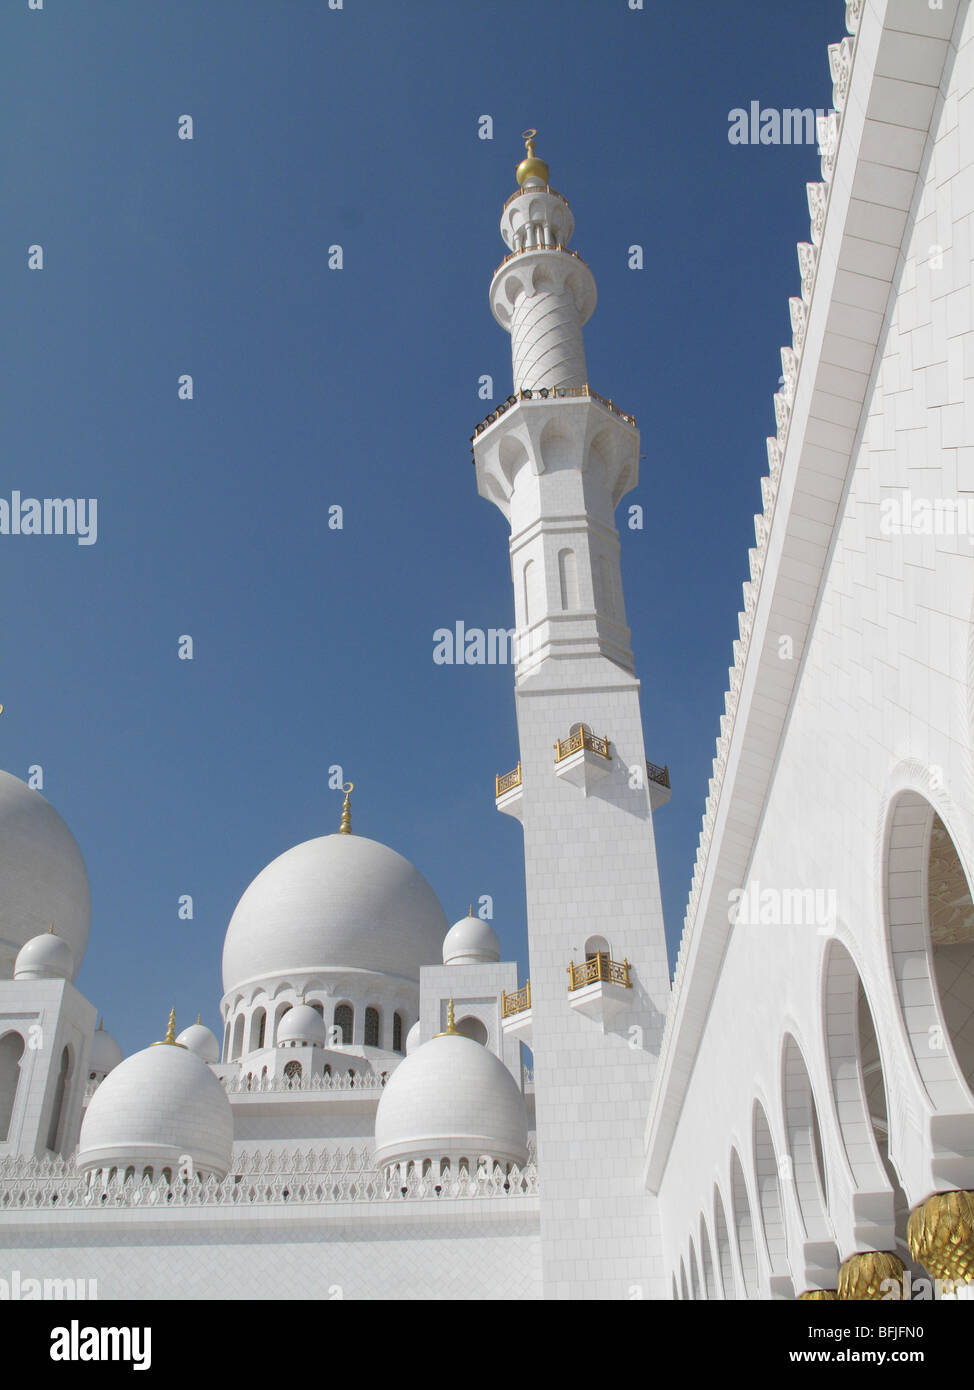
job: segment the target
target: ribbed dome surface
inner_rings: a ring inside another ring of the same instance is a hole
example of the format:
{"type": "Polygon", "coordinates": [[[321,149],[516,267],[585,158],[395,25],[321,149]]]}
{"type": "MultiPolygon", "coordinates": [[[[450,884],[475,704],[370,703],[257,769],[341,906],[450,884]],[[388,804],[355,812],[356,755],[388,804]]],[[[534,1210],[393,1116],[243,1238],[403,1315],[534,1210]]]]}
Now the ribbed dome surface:
{"type": "Polygon", "coordinates": [[[53,921],[56,933],[69,945],[76,974],[85,953],[90,924],[90,891],[86,870],[78,845],[60,815],[40,794],[9,773],[0,770],[0,974],[0,978],[11,978],[17,953],[28,941],[46,931],[53,921]]]}
{"type": "Polygon", "coordinates": [[[396,975],[418,982],[420,966],[438,964],[447,923],[443,910],[428,882],[405,858],[378,842],[352,834],[336,834],[307,841],[285,852],[269,864],[248,887],[234,911],[226,934],[223,957],[224,990],[228,992],[251,981],[272,979],[303,971],[354,968],[396,975]]]}

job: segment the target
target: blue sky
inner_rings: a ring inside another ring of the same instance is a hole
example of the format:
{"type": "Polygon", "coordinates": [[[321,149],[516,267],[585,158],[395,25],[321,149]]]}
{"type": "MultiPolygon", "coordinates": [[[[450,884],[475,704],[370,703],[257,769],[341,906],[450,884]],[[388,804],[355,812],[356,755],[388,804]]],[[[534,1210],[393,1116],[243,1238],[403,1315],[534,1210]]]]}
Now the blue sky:
{"type": "Polygon", "coordinates": [[[795,242],[809,239],[805,182],[820,177],[815,147],[729,145],[731,108],[831,106],[826,46],[845,35],[842,1],[700,0],[692,6],[621,0],[533,0],[533,4],[298,0],[46,0],[42,12],[12,0],[0,20],[0,76],[5,94],[1,290],[6,311],[1,495],[97,497],[98,543],[80,547],[72,537],[0,536],[3,620],[0,765],[19,776],[41,764],[45,792],[78,837],[92,881],[93,931],[78,982],[128,1053],[161,1036],[169,1008],[217,1028],[223,934],[237,899],[262,866],[296,842],[337,829],[341,797],[327,786],[333,764],[355,781],[354,828],[403,852],[431,880],[451,921],[488,893],[506,955],[527,964],[521,827],[493,809],[493,778],[518,760],[511,668],[434,666],[432,632],[442,626],[508,627],[514,619],[505,522],[477,493],[468,436],[490,407],[476,393],[488,373],[500,399],[511,389],[510,341],[490,316],[486,290],[504,251],[497,225],[529,125],[576,217],[575,245],[595,272],[600,303],[585,332],[590,382],[639,420],[644,531],[622,529],[623,575],[650,759],[670,766],[674,792],[655,824],[671,961],[680,935],[753,533],[791,296],[799,292],[795,242]],[[27,270],[27,247],[43,245],[44,270],[27,270]],[[180,374],[193,374],[194,400],[176,398],[180,374]],[[194,637],[194,661],[177,659],[180,635],[194,637]],[[193,895],[194,920],[178,919],[178,897],[193,895]],[[194,140],[176,138],[181,115],[193,115],[194,140]],[[328,506],[343,507],[344,530],[328,529],[328,506]],[[630,245],[643,246],[645,269],[628,269],[630,245]],[[331,244],[343,246],[344,268],[327,269],[331,244]],[[482,114],[493,117],[493,140],[477,138],[482,114]]]}

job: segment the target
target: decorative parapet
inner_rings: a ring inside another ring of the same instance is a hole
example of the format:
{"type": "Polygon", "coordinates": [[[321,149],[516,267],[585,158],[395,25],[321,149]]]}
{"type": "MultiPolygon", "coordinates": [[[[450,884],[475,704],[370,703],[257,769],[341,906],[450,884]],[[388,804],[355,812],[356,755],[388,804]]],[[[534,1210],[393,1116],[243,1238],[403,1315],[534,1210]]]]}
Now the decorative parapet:
{"type": "Polygon", "coordinates": [[[557,740],[554,746],[555,750],[555,763],[559,762],[584,748],[603,757],[607,760],[611,760],[610,743],[607,737],[596,736],[583,725],[570,733],[567,740],[557,740]]]}
{"type": "Polygon", "coordinates": [[[342,1073],[294,1076],[260,1077],[245,1072],[221,1078],[224,1088],[228,1095],[248,1093],[322,1092],[379,1091],[384,1087],[388,1078],[386,1072],[378,1075],[365,1071],[359,1072],[350,1071],[342,1073]]]}
{"type": "Polygon", "coordinates": [[[525,987],[509,993],[502,990],[502,1018],[512,1017],[531,1008],[531,999],[530,980],[526,980],[525,987]]]}
{"type": "Polygon", "coordinates": [[[73,1162],[64,1159],[0,1158],[0,1221],[4,1214],[143,1208],[162,1211],[189,1208],[306,1205],[476,1198],[501,1199],[536,1195],[539,1189],[533,1148],[523,1168],[483,1164],[426,1174],[410,1173],[404,1191],[375,1166],[371,1151],[364,1149],[283,1153],[240,1153],[234,1160],[234,1170],[221,1180],[214,1177],[172,1181],[113,1177],[106,1181],[78,1172],[73,1162]]]}
{"type": "Polygon", "coordinates": [[[612,961],[606,953],[599,953],[583,962],[576,964],[573,960],[567,968],[570,978],[568,989],[570,993],[591,984],[601,982],[616,984],[628,988],[632,987],[629,975],[630,964],[626,958],[622,962],[612,961]]]}
{"type": "MultiPolygon", "coordinates": [[[[802,297],[789,299],[792,349],[782,349],[782,388],[774,397],[776,436],[767,439],[769,475],[761,480],[763,515],[755,520],[756,547],[749,551],[750,580],[743,585],[744,607],[738,618],[739,638],[733,642],[734,664],[729,670],[729,682],[702,824],[673,983],[674,1001],[680,992],[698,910],[738,706],[781,475],[781,470],[805,343],[808,313],[814,290],[818,259],[818,246],[823,235],[832,179],[835,171],[842,125],[841,113],[847,100],[855,51],[855,41],[864,8],[864,0],[850,0],[846,7],[846,25],[850,36],[828,48],[834,110],[817,122],[823,181],[807,185],[811,241],[797,245],[802,297]]],[[[664,1029],[661,1056],[665,1054],[678,1009],[670,1007],[664,1029]]]]}
{"type": "Polygon", "coordinates": [[[501,776],[495,776],[495,799],[521,785],[522,779],[521,762],[519,761],[515,769],[501,776]]]}
{"type": "Polygon", "coordinates": [[[597,401],[620,419],[636,429],[636,420],[634,416],[623,411],[609,398],[604,397],[587,384],[577,387],[557,387],[533,389],[520,389],[508,396],[476,426],[471,438],[471,447],[476,438],[511,408],[523,400],[546,399],[589,398],[597,401]]]}

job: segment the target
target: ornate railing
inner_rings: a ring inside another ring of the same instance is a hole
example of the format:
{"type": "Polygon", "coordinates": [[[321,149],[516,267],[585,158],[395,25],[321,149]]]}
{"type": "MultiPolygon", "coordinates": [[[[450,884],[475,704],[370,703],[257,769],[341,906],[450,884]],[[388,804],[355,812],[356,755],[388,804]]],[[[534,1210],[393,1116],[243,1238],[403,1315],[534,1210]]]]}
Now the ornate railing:
{"type": "Polygon", "coordinates": [[[531,1001],[530,980],[528,980],[523,988],[509,993],[502,990],[502,1018],[512,1017],[531,1008],[531,1001]]]}
{"type": "Polygon", "coordinates": [[[555,762],[559,762],[571,755],[585,748],[599,755],[608,760],[611,758],[609,738],[594,735],[588,730],[583,728],[573,731],[566,740],[557,740],[554,746],[556,751],[555,762]]]}
{"type": "Polygon", "coordinates": [[[533,1196],[539,1191],[533,1147],[523,1168],[490,1165],[471,1155],[471,1163],[440,1171],[438,1164],[418,1163],[405,1179],[393,1178],[375,1167],[373,1154],[365,1146],[361,1150],[279,1153],[243,1152],[233,1158],[233,1170],[223,1179],[194,1177],[188,1180],[116,1175],[105,1180],[99,1175],[80,1174],[70,1159],[0,1158],[0,1230],[4,1216],[42,1210],[49,1212],[141,1207],[165,1212],[178,1208],[239,1207],[292,1204],[317,1205],[339,1202],[391,1202],[406,1199],[495,1198],[533,1196]]]}
{"type": "Polygon", "coordinates": [[[578,251],[557,243],[552,245],[535,245],[523,247],[509,253],[503,259],[494,272],[495,276],[503,267],[516,257],[533,252],[556,252],[576,258],[586,264],[578,251]]]}
{"type": "Polygon", "coordinates": [[[586,384],[579,387],[547,387],[535,389],[520,389],[505,399],[477,425],[471,438],[471,443],[503,414],[522,400],[545,399],[589,398],[597,401],[619,418],[634,428],[636,427],[635,417],[616,406],[610,398],[606,398],[586,384]]]}
{"type": "Polygon", "coordinates": [[[650,781],[668,789],[671,787],[668,766],[660,766],[647,760],[647,773],[650,781]]]}
{"type": "Polygon", "coordinates": [[[501,776],[495,776],[495,799],[516,787],[521,785],[522,781],[521,765],[520,760],[515,769],[501,776]]]}
{"type": "Polygon", "coordinates": [[[567,969],[570,976],[569,992],[600,981],[617,984],[631,989],[631,982],[629,976],[630,964],[626,958],[622,962],[612,961],[606,953],[600,953],[578,964],[572,961],[567,969]]]}
{"type": "Polygon", "coordinates": [[[351,1071],[334,1074],[312,1074],[289,1077],[284,1075],[275,1077],[255,1075],[247,1072],[234,1076],[220,1078],[227,1094],[255,1093],[275,1093],[321,1091],[376,1091],[384,1087],[388,1078],[386,1072],[378,1075],[363,1071],[358,1073],[351,1071]]]}
{"type": "Polygon", "coordinates": [[[546,193],[557,197],[567,203],[565,196],[547,184],[543,186],[532,186],[519,188],[506,199],[502,211],[507,209],[516,199],[527,194],[536,193],[546,193]]]}

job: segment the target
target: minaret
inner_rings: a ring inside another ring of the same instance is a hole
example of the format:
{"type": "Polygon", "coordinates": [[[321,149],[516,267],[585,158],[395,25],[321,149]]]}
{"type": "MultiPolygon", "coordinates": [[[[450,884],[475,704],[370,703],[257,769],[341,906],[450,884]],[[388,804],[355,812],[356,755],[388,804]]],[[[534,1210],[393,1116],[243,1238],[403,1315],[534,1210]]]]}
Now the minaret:
{"type": "Polygon", "coordinates": [[[647,770],[639,702],[623,600],[615,507],[638,480],[639,437],[634,420],[588,386],[582,330],[596,303],[595,278],[569,243],[575,223],[566,199],[550,187],[547,165],[534,155],[534,131],[529,131],[516,191],[505,203],[500,230],[510,250],[489,287],[492,312],[511,336],[515,393],[478,428],[473,443],[479,494],[496,503],[510,523],[516,638],[515,694],[520,748],[519,771],[498,784],[498,807],[521,819],[524,830],[530,967],[530,1036],[535,1068],[544,1296],[569,1299],[654,1297],[664,1295],[655,1204],[642,1183],[643,1132],[670,989],[651,809],[666,800],[660,769],[647,770]]]}

